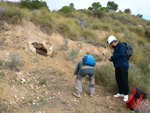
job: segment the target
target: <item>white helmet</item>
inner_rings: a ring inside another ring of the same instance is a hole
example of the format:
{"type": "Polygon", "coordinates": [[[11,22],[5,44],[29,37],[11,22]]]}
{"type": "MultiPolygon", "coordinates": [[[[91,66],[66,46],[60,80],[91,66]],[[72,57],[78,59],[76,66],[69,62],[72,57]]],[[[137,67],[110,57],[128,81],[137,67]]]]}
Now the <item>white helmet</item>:
{"type": "Polygon", "coordinates": [[[110,45],[111,43],[112,42],[116,40],[118,39],[114,36],[109,36],[107,41],[110,45]]]}

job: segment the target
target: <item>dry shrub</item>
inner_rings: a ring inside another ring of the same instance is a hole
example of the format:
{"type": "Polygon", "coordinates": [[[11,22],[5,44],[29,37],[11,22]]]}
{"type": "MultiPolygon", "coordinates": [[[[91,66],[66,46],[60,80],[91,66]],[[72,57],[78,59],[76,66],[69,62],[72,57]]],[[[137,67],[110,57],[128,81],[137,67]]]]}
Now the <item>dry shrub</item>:
{"type": "Polygon", "coordinates": [[[23,16],[23,12],[22,14],[21,9],[16,6],[12,5],[2,5],[4,6],[0,6],[0,19],[3,20],[7,21],[8,23],[15,24],[21,23],[23,16]]]}
{"type": "Polygon", "coordinates": [[[109,64],[105,64],[107,65],[102,65],[101,67],[97,67],[96,69],[95,82],[100,85],[103,85],[108,91],[113,92],[117,92],[117,87],[115,79],[115,73],[113,65],[109,64]]]}
{"type": "Polygon", "coordinates": [[[5,66],[13,70],[18,70],[19,68],[23,63],[21,56],[17,53],[14,53],[9,56],[9,60],[5,63],[5,66]]]}

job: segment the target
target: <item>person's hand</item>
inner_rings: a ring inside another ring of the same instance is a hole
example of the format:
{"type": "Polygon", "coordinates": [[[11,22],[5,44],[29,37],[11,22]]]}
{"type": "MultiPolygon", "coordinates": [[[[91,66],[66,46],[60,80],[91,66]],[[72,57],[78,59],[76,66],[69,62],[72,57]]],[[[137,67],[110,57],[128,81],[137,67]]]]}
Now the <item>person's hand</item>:
{"type": "Polygon", "coordinates": [[[109,57],[108,60],[111,61],[111,57],[109,57]]]}

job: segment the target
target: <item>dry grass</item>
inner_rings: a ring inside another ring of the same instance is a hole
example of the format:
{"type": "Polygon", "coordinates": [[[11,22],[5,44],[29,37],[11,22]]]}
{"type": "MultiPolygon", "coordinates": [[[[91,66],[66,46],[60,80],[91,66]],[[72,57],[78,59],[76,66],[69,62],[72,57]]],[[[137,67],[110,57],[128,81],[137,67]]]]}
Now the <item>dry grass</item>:
{"type": "Polygon", "coordinates": [[[110,92],[117,92],[117,87],[115,79],[115,74],[113,65],[109,64],[105,64],[107,65],[104,65],[100,67],[96,68],[96,71],[95,80],[97,84],[102,85],[110,92]]]}
{"type": "MultiPolygon", "coordinates": [[[[114,92],[112,93],[117,92],[118,89],[116,83],[115,77],[115,73],[113,65],[110,64],[104,65],[100,67],[96,68],[96,74],[95,78],[96,83],[102,85],[108,89],[108,91],[112,92],[114,92]]],[[[138,67],[132,63],[130,63],[129,74],[129,83],[130,93],[132,93],[132,89],[134,88],[138,88],[144,90],[142,91],[148,92],[149,90],[149,82],[148,82],[150,79],[148,75],[144,75],[138,67]]]]}
{"type": "Polygon", "coordinates": [[[23,13],[20,11],[23,11],[18,8],[18,7],[11,5],[1,4],[0,7],[0,19],[3,20],[8,21],[8,23],[15,24],[21,23],[23,17],[23,13]]]}

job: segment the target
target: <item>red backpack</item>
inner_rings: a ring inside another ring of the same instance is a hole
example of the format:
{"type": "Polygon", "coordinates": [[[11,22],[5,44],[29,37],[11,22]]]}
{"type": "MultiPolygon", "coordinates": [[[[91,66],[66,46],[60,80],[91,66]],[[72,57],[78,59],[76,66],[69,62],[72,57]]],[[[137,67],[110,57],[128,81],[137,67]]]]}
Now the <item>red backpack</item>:
{"type": "Polygon", "coordinates": [[[127,107],[131,109],[132,110],[133,110],[137,109],[141,107],[143,109],[145,109],[145,105],[146,101],[145,101],[147,97],[147,94],[144,92],[136,88],[133,88],[133,92],[132,95],[131,95],[126,103],[127,107]]]}

